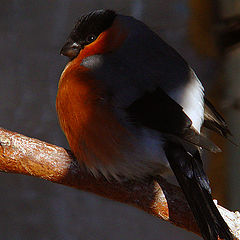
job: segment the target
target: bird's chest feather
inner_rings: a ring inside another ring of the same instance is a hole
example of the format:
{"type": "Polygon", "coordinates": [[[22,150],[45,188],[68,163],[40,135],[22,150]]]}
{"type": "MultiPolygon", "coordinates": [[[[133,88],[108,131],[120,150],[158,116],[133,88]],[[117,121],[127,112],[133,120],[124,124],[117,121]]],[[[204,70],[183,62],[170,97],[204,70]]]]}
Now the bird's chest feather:
{"type": "Polygon", "coordinates": [[[104,90],[94,79],[88,71],[84,68],[77,71],[68,71],[62,74],[59,86],[56,103],[57,111],[60,123],[69,143],[71,149],[76,157],[89,168],[95,168],[99,169],[105,165],[112,165],[116,161],[123,158],[122,153],[129,148],[129,133],[118,121],[111,108],[111,104],[107,101],[105,101],[104,90]]]}

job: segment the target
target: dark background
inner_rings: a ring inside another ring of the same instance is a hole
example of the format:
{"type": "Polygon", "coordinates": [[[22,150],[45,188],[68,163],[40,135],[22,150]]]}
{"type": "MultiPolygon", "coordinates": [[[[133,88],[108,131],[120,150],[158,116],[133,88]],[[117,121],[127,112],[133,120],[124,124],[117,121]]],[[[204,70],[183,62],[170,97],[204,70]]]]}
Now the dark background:
{"type": "MultiPolygon", "coordinates": [[[[1,0],[0,27],[0,126],[33,137],[64,147],[69,147],[58,125],[55,109],[55,102],[58,80],[67,60],[59,55],[59,51],[64,43],[77,18],[90,11],[101,8],[110,8],[118,11],[123,14],[132,15],[146,23],[164,39],[178,50],[191,64],[208,89],[210,85],[211,80],[216,73],[216,60],[199,55],[191,45],[188,36],[188,22],[190,11],[187,0],[167,0],[129,1],[118,0],[112,1],[102,0],[46,0],[42,1],[14,0],[1,0]]],[[[134,208],[87,193],[31,177],[10,174],[0,173],[0,239],[37,239],[69,239],[73,240],[78,239],[113,239],[117,240],[126,239],[150,240],[161,239],[201,239],[195,235],[171,225],[134,208]]]]}

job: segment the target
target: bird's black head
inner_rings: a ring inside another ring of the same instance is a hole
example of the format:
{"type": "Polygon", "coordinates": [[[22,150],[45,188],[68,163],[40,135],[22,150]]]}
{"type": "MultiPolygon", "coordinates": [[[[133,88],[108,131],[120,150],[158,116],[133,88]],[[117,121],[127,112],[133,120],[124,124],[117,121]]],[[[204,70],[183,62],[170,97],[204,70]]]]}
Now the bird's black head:
{"type": "Polygon", "coordinates": [[[81,17],[77,22],[74,28],[70,34],[68,39],[66,43],[61,50],[61,54],[67,56],[71,59],[75,58],[78,54],[81,49],[82,49],[87,45],[95,41],[100,34],[111,26],[116,16],[115,12],[111,10],[97,10],[81,17]]]}

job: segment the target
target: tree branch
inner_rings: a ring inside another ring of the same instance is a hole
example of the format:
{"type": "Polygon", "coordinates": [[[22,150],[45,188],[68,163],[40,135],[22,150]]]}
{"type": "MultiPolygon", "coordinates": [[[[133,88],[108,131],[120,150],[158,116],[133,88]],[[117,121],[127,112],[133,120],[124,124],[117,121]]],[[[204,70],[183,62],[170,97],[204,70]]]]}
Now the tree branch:
{"type": "MultiPolygon", "coordinates": [[[[20,134],[11,132],[4,129],[0,128],[0,171],[29,175],[45,179],[54,182],[97,194],[103,197],[131,205],[143,210],[153,215],[170,222],[177,226],[193,232],[199,235],[199,230],[197,226],[180,188],[174,185],[169,183],[163,178],[157,178],[147,179],[141,182],[131,181],[124,181],[120,183],[116,181],[109,182],[101,177],[97,179],[83,169],[73,157],[70,151],[60,147],[35,139],[24,136],[20,134]]],[[[231,212],[218,205],[218,208],[228,224],[236,239],[240,239],[240,214],[237,212],[231,212]]]]}

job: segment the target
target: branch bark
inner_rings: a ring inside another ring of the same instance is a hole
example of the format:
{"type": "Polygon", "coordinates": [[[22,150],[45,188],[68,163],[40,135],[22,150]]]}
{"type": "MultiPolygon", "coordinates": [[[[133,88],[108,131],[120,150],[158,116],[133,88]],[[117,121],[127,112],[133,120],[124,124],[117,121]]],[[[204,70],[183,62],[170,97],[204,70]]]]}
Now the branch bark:
{"type": "MultiPolygon", "coordinates": [[[[100,177],[97,179],[90,174],[83,168],[78,163],[73,157],[70,151],[60,147],[51,144],[0,128],[0,171],[29,175],[45,179],[52,182],[72,187],[97,194],[103,197],[131,205],[143,210],[161,219],[168,221],[177,226],[200,235],[200,233],[194,219],[180,188],[174,185],[169,183],[164,179],[160,177],[156,178],[146,179],[140,182],[134,181],[122,181],[121,183],[116,181],[108,181],[100,177]]],[[[236,239],[240,239],[240,214],[237,212],[232,212],[218,205],[219,210],[228,224],[236,239]]]]}

